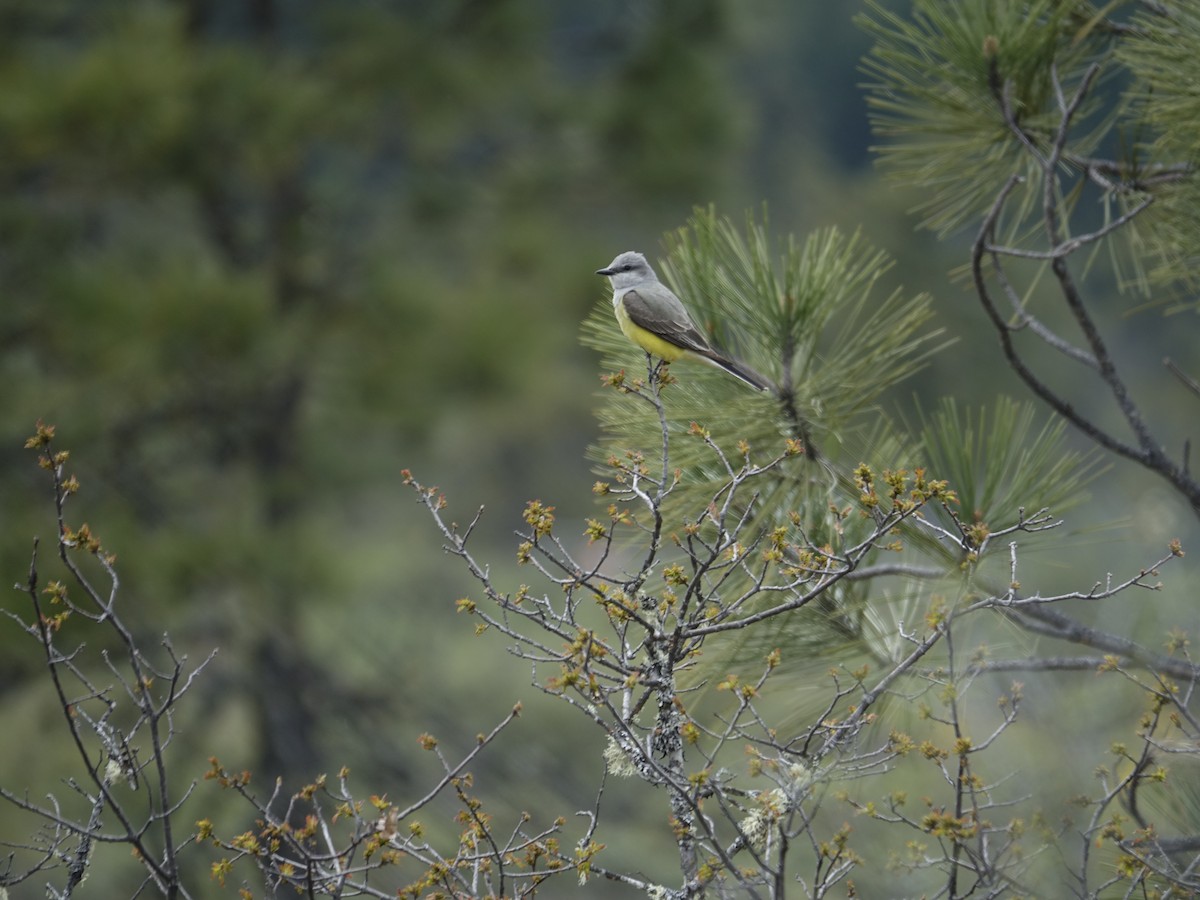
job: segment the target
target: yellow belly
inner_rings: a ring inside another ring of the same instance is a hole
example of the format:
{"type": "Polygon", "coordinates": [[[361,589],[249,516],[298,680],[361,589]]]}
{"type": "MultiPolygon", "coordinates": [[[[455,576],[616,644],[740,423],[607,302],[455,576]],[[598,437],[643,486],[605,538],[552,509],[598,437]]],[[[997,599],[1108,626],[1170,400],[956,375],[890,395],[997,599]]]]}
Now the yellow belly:
{"type": "Polygon", "coordinates": [[[689,352],[683,348],[669,342],[636,324],[630,319],[622,301],[614,304],[614,310],[618,323],[623,334],[640,347],[655,356],[670,362],[675,361],[689,352]]]}

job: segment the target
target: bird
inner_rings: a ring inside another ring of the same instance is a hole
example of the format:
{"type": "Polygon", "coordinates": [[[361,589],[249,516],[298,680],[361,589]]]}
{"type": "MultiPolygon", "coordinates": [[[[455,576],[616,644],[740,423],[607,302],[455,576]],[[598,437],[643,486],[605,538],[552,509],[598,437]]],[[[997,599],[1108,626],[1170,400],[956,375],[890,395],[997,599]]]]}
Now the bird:
{"type": "Polygon", "coordinates": [[[747,366],[715,350],[694,323],[684,305],[672,291],[661,283],[643,254],[635,251],[626,251],[619,254],[607,267],[596,270],[596,274],[608,277],[612,286],[614,312],[622,333],[649,354],[670,362],[686,357],[698,359],[725,371],[758,391],[770,391],[774,387],[768,380],[747,366]]]}

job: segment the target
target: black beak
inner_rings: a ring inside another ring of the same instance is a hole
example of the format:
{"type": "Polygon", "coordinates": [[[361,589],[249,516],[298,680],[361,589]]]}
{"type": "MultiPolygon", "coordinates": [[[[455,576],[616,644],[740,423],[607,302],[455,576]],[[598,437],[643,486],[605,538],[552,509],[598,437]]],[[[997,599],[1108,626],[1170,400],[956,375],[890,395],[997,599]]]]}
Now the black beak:
{"type": "Polygon", "coordinates": [[[609,268],[603,268],[596,270],[595,274],[603,276],[610,276],[613,274],[613,270],[609,268]]]}

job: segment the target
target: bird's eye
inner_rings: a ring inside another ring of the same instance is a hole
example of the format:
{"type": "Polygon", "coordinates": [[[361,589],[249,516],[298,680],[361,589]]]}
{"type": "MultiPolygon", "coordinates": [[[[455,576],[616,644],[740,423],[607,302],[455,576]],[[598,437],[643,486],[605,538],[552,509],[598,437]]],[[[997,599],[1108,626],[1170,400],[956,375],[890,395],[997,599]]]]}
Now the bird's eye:
{"type": "Polygon", "coordinates": [[[629,264],[625,264],[627,265],[622,266],[622,271],[631,271],[633,267],[633,266],[629,264]]]}

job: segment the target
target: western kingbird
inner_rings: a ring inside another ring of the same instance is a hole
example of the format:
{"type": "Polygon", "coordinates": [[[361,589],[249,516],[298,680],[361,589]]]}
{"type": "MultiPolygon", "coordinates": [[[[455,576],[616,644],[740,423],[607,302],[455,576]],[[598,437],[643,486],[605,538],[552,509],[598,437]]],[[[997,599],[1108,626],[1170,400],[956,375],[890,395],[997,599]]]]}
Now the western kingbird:
{"type": "Polygon", "coordinates": [[[744,365],[714,350],[695,325],[681,301],[661,282],[641,252],[627,251],[618,255],[608,267],[597,270],[596,274],[609,277],[612,286],[614,311],[622,333],[649,354],[670,362],[685,356],[700,359],[731,374],[760,391],[770,390],[772,386],[766,379],[744,365]]]}

